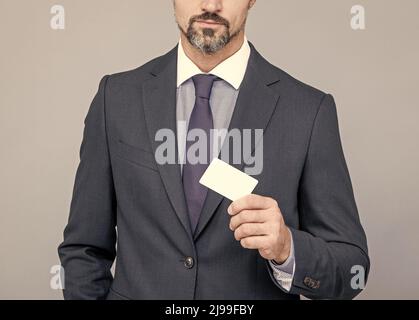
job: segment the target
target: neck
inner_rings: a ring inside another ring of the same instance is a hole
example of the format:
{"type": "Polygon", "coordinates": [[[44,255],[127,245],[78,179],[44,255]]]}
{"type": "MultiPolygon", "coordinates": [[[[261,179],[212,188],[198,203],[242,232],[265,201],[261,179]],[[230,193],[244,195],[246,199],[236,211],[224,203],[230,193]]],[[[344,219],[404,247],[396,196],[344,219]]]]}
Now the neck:
{"type": "Polygon", "coordinates": [[[233,38],[224,48],[217,52],[213,54],[206,54],[201,51],[190,44],[188,40],[185,35],[181,32],[181,44],[185,53],[191,61],[195,63],[202,72],[208,73],[218,65],[222,62],[230,57],[239,51],[244,42],[244,31],[241,31],[238,35],[233,38]]]}

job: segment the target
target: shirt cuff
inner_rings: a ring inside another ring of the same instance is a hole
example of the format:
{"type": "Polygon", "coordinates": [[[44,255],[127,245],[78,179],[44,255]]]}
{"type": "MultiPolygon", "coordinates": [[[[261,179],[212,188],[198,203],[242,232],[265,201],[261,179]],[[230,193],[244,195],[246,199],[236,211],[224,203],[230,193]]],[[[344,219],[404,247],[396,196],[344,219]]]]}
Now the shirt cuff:
{"type": "Polygon", "coordinates": [[[275,279],[282,288],[288,292],[291,290],[292,282],[294,277],[295,265],[295,260],[294,245],[293,240],[292,233],[293,232],[289,231],[291,235],[291,243],[290,254],[287,260],[283,264],[279,264],[272,260],[268,260],[269,264],[272,269],[273,273],[275,279]]]}

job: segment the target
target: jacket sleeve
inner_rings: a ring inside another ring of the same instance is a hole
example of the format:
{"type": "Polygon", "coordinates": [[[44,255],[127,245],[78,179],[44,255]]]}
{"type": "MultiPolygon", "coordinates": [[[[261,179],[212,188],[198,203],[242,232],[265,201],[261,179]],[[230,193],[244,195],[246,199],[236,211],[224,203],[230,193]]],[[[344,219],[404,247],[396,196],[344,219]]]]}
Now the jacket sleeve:
{"type": "Polygon", "coordinates": [[[107,141],[105,107],[105,94],[108,75],[100,81],[99,89],[90,107],[84,122],[83,138],[80,149],[80,162],[76,174],[70,209],[69,220],[64,232],[64,240],[57,249],[64,270],[65,280],[64,299],[105,299],[113,279],[110,269],[115,258],[116,252],[115,246],[116,240],[116,202],[107,141]]]}
{"type": "Polygon", "coordinates": [[[295,273],[290,293],[305,296],[312,299],[352,299],[362,291],[362,282],[366,282],[370,266],[366,236],[361,225],[354,196],[350,177],[342,148],[335,102],[331,95],[325,95],[319,107],[313,126],[305,164],[299,187],[298,202],[299,217],[300,225],[298,229],[291,229],[294,241],[295,259],[295,273]],[[360,282],[352,279],[362,274],[352,273],[355,270],[364,270],[364,276],[360,282]]]}

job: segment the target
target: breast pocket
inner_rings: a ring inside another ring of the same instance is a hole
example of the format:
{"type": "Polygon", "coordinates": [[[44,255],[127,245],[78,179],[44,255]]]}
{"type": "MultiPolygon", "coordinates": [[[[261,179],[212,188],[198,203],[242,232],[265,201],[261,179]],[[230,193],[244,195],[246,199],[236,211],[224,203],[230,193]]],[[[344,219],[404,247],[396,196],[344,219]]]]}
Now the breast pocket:
{"type": "Polygon", "coordinates": [[[145,150],[138,146],[134,146],[123,141],[119,139],[115,141],[115,146],[114,155],[118,158],[129,162],[135,165],[147,168],[158,172],[157,164],[154,157],[153,153],[145,150]]]}

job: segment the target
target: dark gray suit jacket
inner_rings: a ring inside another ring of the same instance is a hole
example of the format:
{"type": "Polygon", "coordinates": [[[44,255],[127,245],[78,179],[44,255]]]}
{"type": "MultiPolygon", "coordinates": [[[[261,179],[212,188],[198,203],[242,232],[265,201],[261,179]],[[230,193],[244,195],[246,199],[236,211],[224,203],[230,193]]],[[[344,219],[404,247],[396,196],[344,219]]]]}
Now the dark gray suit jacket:
{"type": "MultiPolygon", "coordinates": [[[[64,240],[58,251],[65,273],[65,299],[297,299],[302,295],[312,298],[354,298],[361,290],[351,288],[351,268],[355,265],[363,266],[367,276],[369,268],[366,237],[360,223],[349,174],[341,145],[336,108],[332,97],[298,81],[266,61],[251,44],[251,56],[229,129],[264,129],[264,171],[256,177],[259,181],[254,193],[276,199],[294,238],[296,267],[291,293],[285,293],[274,279],[270,267],[257,251],[242,248],[229,228],[228,200],[210,190],[195,233],[191,232],[182,185],[179,165],[158,165],[154,158],[154,151],[159,144],[154,139],[156,131],[167,127],[176,133],[176,94],[177,48],[135,70],[104,77],[87,115],[71,204],[69,221],[64,233],[64,240]],[[113,278],[110,269],[116,256],[116,270],[113,278]]],[[[244,164],[233,165],[241,170],[244,164]]]]}

